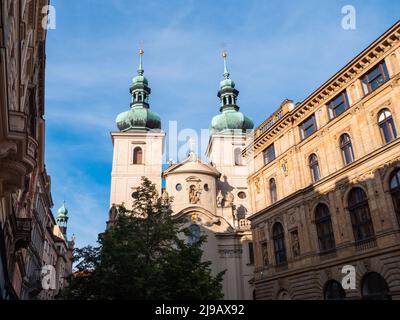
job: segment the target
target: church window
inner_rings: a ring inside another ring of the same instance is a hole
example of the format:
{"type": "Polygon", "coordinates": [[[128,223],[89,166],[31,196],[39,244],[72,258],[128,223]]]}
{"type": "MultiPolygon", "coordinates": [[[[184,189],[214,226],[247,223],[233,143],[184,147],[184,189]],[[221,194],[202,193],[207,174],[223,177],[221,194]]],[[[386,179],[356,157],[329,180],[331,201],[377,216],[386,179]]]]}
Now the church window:
{"type": "Polygon", "coordinates": [[[254,264],[254,253],[253,242],[248,242],[248,246],[249,258],[249,264],[252,265],[254,264]]]}
{"type": "Polygon", "coordinates": [[[204,185],[204,190],[207,191],[209,191],[209,185],[207,184],[204,185]]]}
{"type": "Polygon", "coordinates": [[[234,157],[235,165],[238,165],[236,166],[242,165],[242,157],[241,152],[243,151],[239,148],[235,148],[234,151],[234,157]]]}
{"type": "Polygon", "coordinates": [[[246,193],[242,191],[238,193],[238,197],[241,199],[246,199],[246,193]]]}
{"type": "Polygon", "coordinates": [[[142,148],[138,147],[135,147],[133,153],[133,164],[142,164],[143,162],[143,153],[142,148]]]}
{"type": "Polygon", "coordinates": [[[188,240],[189,244],[193,244],[197,243],[200,239],[201,233],[200,226],[196,224],[191,224],[189,228],[189,236],[188,240]]]}
{"type": "Polygon", "coordinates": [[[182,185],[179,183],[178,183],[175,188],[176,188],[177,191],[181,191],[182,189],[182,185]]]}

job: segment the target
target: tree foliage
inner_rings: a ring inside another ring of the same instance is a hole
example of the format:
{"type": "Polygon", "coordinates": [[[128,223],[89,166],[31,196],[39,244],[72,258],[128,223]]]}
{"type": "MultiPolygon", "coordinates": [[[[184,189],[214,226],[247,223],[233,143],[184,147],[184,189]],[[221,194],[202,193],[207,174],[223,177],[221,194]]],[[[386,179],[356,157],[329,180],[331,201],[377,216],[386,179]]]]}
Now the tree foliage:
{"type": "Polygon", "coordinates": [[[133,209],[129,211],[121,207],[114,223],[104,233],[99,236],[97,248],[89,246],[81,249],[77,249],[75,254],[76,270],[69,280],[69,287],[62,292],[62,297],[66,299],[156,299],[170,300],[175,299],[222,299],[222,279],[224,272],[213,275],[210,268],[211,262],[202,260],[202,244],[207,240],[203,236],[197,242],[190,244],[183,240],[188,236],[190,231],[183,227],[185,221],[175,219],[172,215],[170,204],[173,199],[158,196],[155,186],[148,178],[143,178],[142,183],[132,195],[133,199],[133,209]]]}

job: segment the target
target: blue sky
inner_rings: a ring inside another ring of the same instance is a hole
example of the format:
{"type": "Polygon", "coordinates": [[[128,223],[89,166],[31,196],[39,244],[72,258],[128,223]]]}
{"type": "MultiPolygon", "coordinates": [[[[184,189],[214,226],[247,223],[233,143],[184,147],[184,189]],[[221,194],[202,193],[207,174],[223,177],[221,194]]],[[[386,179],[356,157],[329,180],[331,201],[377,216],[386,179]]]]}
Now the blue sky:
{"type": "Polygon", "coordinates": [[[238,103],[242,111],[252,118],[257,126],[276,109],[285,98],[302,101],[387,29],[397,21],[400,5],[399,0],[325,1],[316,0],[292,1],[176,0],[160,1],[114,0],[51,0],[56,9],[56,30],[48,30],[47,47],[46,91],[46,156],[47,170],[52,178],[52,193],[55,204],[54,214],[65,198],[70,215],[69,234],[76,233],[78,246],[95,243],[98,233],[104,230],[109,204],[109,192],[112,152],[110,132],[116,130],[115,121],[117,114],[128,109],[130,100],[128,89],[138,65],[137,51],[141,40],[144,46],[144,69],[152,90],[150,100],[151,108],[161,115],[164,130],[168,129],[168,120],[177,120],[178,130],[189,128],[197,130],[208,128],[212,117],[219,112],[219,102],[216,95],[223,71],[221,52],[223,45],[228,52],[230,74],[240,92],[238,103]],[[341,27],[342,7],[349,4],[356,8],[356,30],[345,30],[341,27]]]}

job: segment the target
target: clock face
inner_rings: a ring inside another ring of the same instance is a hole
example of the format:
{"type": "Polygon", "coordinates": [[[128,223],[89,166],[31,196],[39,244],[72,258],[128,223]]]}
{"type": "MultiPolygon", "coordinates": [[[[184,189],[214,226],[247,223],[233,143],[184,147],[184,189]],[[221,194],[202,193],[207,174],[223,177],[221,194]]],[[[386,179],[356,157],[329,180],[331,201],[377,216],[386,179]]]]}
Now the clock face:
{"type": "Polygon", "coordinates": [[[182,185],[178,183],[175,188],[176,188],[177,191],[181,191],[182,189],[182,185]]]}

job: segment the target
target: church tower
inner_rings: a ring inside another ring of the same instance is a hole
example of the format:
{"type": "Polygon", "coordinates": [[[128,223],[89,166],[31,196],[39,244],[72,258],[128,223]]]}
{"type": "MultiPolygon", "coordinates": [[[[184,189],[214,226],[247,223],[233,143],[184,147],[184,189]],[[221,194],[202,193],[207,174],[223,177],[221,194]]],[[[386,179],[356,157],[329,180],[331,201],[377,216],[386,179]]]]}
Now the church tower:
{"type": "Polygon", "coordinates": [[[221,175],[216,184],[217,188],[216,193],[217,206],[216,215],[229,222],[232,227],[232,231],[216,235],[217,246],[220,257],[217,263],[220,270],[227,270],[224,278],[223,287],[225,299],[251,299],[253,288],[250,282],[253,276],[252,255],[253,257],[252,236],[249,220],[246,219],[250,215],[249,208],[249,193],[247,180],[248,174],[248,166],[242,158],[241,153],[246,144],[247,136],[254,127],[252,120],[239,111],[237,100],[239,92],[235,87],[234,81],[230,77],[227,66],[227,55],[225,51],[223,55],[224,63],[224,78],[221,82],[218,94],[220,101],[220,114],[213,117],[210,129],[210,137],[206,153],[207,157],[214,167],[221,175]],[[235,251],[235,255],[226,254],[235,251]]]}
{"type": "Polygon", "coordinates": [[[217,94],[220,100],[220,114],[213,117],[210,129],[210,137],[207,149],[206,154],[211,163],[213,163],[218,171],[222,173],[221,179],[219,184],[220,196],[226,197],[229,191],[236,201],[236,206],[240,212],[237,214],[244,214],[247,209],[247,200],[248,196],[247,183],[247,179],[248,173],[247,166],[242,158],[241,153],[246,144],[246,138],[248,133],[253,129],[254,125],[252,120],[239,111],[239,107],[237,103],[237,99],[239,92],[235,87],[234,81],[230,79],[230,75],[227,65],[227,53],[223,51],[224,70],[223,79],[220,83],[220,89],[217,94]]]}
{"type": "Polygon", "coordinates": [[[65,205],[65,200],[62,205],[58,210],[57,212],[58,214],[56,220],[57,223],[66,241],[67,241],[67,227],[69,218],[68,215],[68,210],[65,205]]]}
{"type": "Polygon", "coordinates": [[[156,113],[150,110],[149,99],[151,92],[148,81],[144,76],[144,72],[142,64],[142,58],[144,53],[142,49],[139,50],[139,61],[138,74],[133,78],[130,90],[131,98],[130,109],[119,114],[116,119],[116,123],[119,131],[111,133],[112,141],[114,147],[111,180],[110,206],[123,204],[127,209],[131,209],[132,205],[132,199],[131,195],[134,190],[141,182],[141,178],[145,176],[155,183],[160,194],[161,192],[161,183],[162,161],[165,133],[161,131],[161,123],[160,116],[156,113]]]}

